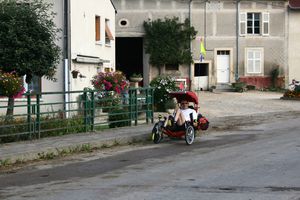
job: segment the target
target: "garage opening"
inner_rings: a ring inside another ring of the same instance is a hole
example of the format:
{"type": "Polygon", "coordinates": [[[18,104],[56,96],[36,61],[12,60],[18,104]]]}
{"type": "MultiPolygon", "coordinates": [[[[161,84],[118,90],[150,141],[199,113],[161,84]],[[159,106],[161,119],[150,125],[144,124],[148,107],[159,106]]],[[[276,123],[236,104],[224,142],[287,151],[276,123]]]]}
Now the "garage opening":
{"type": "Polygon", "coordinates": [[[134,73],[139,73],[143,75],[143,38],[141,37],[117,37],[116,40],[116,69],[126,74],[127,80],[134,73]]]}

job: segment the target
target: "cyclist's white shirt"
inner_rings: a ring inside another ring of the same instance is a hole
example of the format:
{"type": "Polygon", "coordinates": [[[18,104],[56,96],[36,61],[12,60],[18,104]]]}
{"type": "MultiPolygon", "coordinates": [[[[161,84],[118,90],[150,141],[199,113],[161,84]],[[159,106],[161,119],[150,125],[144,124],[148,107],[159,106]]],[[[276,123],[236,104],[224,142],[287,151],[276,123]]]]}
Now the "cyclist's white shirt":
{"type": "Polygon", "coordinates": [[[191,121],[190,118],[190,113],[193,113],[193,120],[197,119],[197,114],[195,110],[190,108],[186,108],[188,109],[181,109],[181,113],[182,112],[184,116],[186,121],[191,121]]]}

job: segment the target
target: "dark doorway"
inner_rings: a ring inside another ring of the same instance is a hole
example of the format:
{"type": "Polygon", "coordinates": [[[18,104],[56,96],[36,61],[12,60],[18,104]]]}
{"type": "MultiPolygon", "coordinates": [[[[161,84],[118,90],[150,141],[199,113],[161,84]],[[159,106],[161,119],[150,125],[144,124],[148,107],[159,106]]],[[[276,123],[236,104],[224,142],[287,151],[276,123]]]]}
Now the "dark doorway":
{"type": "Polygon", "coordinates": [[[141,37],[120,37],[116,38],[116,69],[123,72],[126,76],[128,78],[134,73],[138,74],[139,73],[143,75],[143,38],[141,37]]]}
{"type": "Polygon", "coordinates": [[[202,76],[208,76],[208,63],[196,63],[194,66],[194,75],[195,77],[202,76]]]}

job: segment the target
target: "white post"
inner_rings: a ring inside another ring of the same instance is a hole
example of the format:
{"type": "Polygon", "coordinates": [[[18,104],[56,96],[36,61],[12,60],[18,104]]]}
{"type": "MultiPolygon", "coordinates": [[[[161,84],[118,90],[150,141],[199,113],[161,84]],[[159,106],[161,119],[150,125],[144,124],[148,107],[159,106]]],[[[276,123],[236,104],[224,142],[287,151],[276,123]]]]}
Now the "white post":
{"type": "MultiPolygon", "coordinates": [[[[69,74],[68,63],[68,59],[64,59],[64,72],[65,70],[64,77],[65,75],[64,80],[65,80],[64,83],[64,89],[65,91],[63,92],[69,92],[69,74]]],[[[66,118],[69,118],[70,102],[69,104],[70,100],[70,95],[69,93],[65,93],[64,97],[65,107],[65,114],[66,118]]]]}

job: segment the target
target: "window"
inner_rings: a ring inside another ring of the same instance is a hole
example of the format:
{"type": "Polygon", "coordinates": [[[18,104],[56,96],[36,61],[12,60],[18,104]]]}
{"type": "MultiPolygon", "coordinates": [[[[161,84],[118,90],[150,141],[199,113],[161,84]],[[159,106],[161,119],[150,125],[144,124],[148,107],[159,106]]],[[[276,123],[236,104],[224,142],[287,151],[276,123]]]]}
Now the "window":
{"type": "Polygon", "coordinates": [[[37,76],[33,76],[33,77],[30,84],[27,84],[25,81],[25,75],[24,78],[24,85],[25,91],[31,91],[29,92],[34,94],[36,93],[40,93],[41,91],[41,78],[37,76]]]}
{"type": "Polygon", "coordinates": [[[165,64],[165,69],[168,70],[179,70],[179,65],[177,64],[165,64]]]}
{"type": "Polygon", "coordinates": [[[247,13],[247,34],[258,34],[262,33],[260,31],[260,13],[247,13]]]}
{"type": "Polygon", "coordinates": [[[247,48],[246,51],[246,72],[249,74],[262,74],[263,72],[263,49],[261,48],[247,48]]]}
{"type": "Polygon", "coordinates": [[[101,35],[100,32],[101,34],[100,29],[100,16],[95,16],[95,38],[96,42],[101,40],[101,36],[100,38],[101,35]]]}
{"type": "Polygon", "coordinates": [[[114,39],[111,32],[110,27],[110,23],[109,19],[105,19],[105,44],[111,45],[110,44],[111,40],[112,40],[114,39]]]}
{"type": "Polygon", "coordinates": [[[240,13],[240,35],[269,35],[269,13],[254,13],[248,12],[250,13],[240,13]]]}

